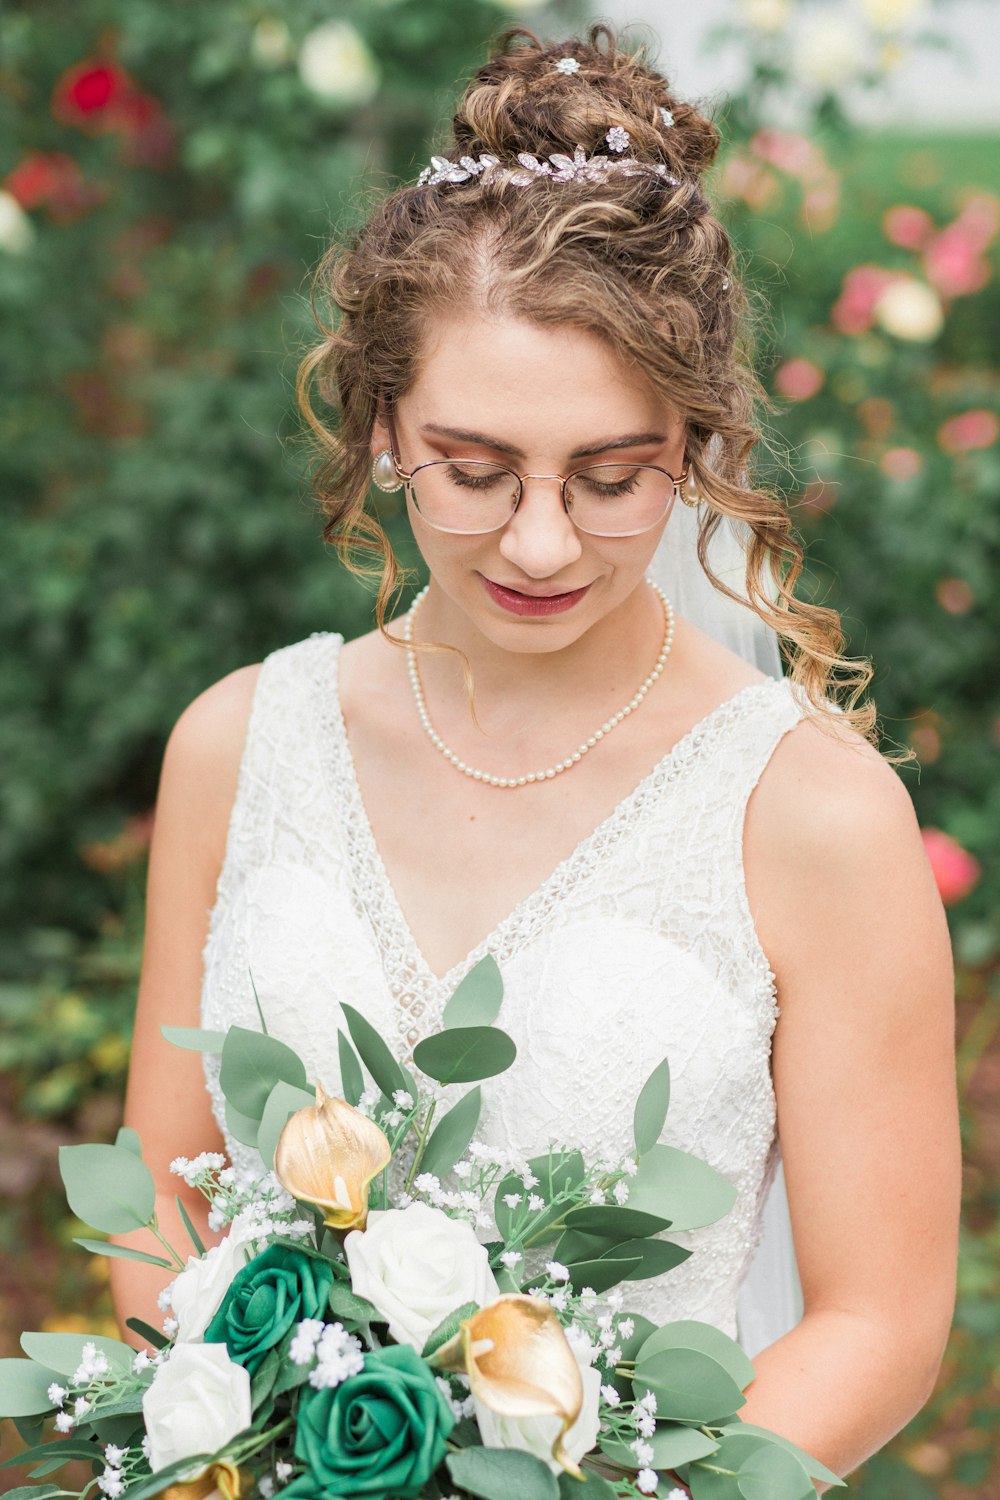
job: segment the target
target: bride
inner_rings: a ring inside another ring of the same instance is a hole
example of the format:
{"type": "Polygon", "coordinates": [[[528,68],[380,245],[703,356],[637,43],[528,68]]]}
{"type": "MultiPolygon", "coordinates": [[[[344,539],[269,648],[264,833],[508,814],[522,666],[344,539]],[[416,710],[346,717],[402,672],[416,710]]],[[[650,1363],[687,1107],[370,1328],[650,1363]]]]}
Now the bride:
{"type": "MultiPolygon", "coordinates": [[[[947,928],[906,788],[873,742],[875,705],[858,703],[872,669],[843,659],[836,612],[797,600],[789,587],[802,565],[786,508],[749,477],[758,389],[746,357],[746,307],[731,244],[700,187],[719,141],[715,127],[600,25],[550,47],[520,27],[505,34],[456,107],[453,148],[380,204],[352,244],[330,249],[318,279],[341,314],[303,363],[299,394],[325,458],[315,477],[332,541],[382,567],[376,628],[356,641],[320,631],[214,683],[182,713],[165,749],[149,875],[147,927],[126,1121],[140,1131],[159,1184],[160,1225],[177,1228],[176,1189],[209,1240],[202,1200],[168,1173],[171,1157],[224,1148],[238,1165],[253,1161],[226,1128],[215,1062],[165,1045],[160,1025],[260,1026],[292,1044],[331,1093],[339,1088],[336,1039],[343,1001],[359,1006],[408,1059],[464,973],[491,952],[506,983],[502,1024],[519,1045],[516,1067],[487,1094],[480,1134],[485,1143],[528,1152],[565,1139],[596,1155],[626,1149],[635,1087],[667,1055],[673,1084],[665,1139],[708,1160],[738,1186],[737,1206],[720,1222],[682,1238],[695,1253],[669,1276],[634,1284],[633,1306],[655,1318],[699,1317],[742,1339],[757,1369],[741,1417],[783,1434],[844,1475],[890,1439],[929,1398],[953,1311],[959,1186],[952,964],[947,928]],[[387,620],[397,574],[376,515],[403,503],[430,580],[406,615],[387,620]],[[309,400],[314,384],[340,416],[335,435],[309,400]],[[832,670],[853,693],[845,706],[827,697],[832,670]]],[[[112,1263],[116,1306],[158,1324],[155,1272],[123,1259],[112,1263]]]]}

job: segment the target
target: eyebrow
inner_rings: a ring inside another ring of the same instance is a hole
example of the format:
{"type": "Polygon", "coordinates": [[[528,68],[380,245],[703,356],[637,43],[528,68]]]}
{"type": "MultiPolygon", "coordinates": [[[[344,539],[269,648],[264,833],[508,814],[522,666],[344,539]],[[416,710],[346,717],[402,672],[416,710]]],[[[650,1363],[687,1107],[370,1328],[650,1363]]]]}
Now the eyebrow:
{"type": "MultiPolygon", "coordinates": [[[[522,460],[528,456],[521,450],[483,434],[432,424],[425,424],[419,429],[423,433],[432,433],[458,441],[484,446],[522,460]]],[[[572,459],[594,455],[611,450],[655,443],[661,445],[668,440],[664,434],[653,432],[632,434],[576,449],[568,456],[572,459]]]]}

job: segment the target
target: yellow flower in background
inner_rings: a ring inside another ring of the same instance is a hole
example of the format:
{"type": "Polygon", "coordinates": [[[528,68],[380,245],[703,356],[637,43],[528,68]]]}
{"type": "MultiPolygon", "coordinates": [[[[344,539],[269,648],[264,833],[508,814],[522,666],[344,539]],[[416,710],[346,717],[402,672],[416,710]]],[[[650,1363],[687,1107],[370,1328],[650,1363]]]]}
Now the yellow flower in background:
{"type": "Polygon", "coordinates": [[[790,0],[739,0],[739,10],[741,18],[745,24],[757,30],[770,32],[779,30],[785,23],[788,18],[790,10],[790,0]]]}
{"type": "MultiPolygon", "coordinates": [[[[573,1477],[583,1477],[575,1459],[565,1450],[563,1438],[580,1416],[585,1394],[580,1365],[552,1307],[543,1299],[520,1293],[507,1293],[462,1322],[459,1332],[430,1357],[431,1363],[445,1369],[465,1371],[475,1400],[503,1419],[557,1417],[560,1422],[551,1442],[545,1440],[553,1459],[573,1477]]],[[[586,1452],[596,1439],[596,1431],[580,1452],[586,1452]]]]}
{"type": "Polygon", "coordinates": [[[925,283],[907,275],[900,275],[884,288],[874,305],[873,320],[894,337],[915,342],[928,342],[936,338],[943,328],[944,314],[941,302],[934,290],[925,283]]]}
{"type": "Polygon", "coordinates": [[[288,1119],[275,1147],[274,1172],[284,1188],[294,1197],[325,1210],[325,1224],[337,1230],[364,1229],[367,1219],[370,1182],[389,1165],[392,1153],[388,1139],[374,1122],[340,1098],[328,1098],[317,1084],[315,1106],[298,1110],[288,1119]]]}
{"type": "Polygon", "coordinates": [[[865,18],[874,29],[881,31],[893,30],[905,24],[912,19],[924,16],[929,8],[926,0],[860,0],[860,8],[865,18]]]}

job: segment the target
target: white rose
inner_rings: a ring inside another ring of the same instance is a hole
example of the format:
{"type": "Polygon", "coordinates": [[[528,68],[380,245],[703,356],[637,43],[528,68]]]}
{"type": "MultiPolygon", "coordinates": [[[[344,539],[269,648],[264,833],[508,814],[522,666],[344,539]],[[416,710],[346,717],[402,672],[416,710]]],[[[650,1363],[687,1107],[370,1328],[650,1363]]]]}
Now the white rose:
{"type": "MultiPolygon", "coordinates": [[[[475,1413],[484,1447],[524,1449],[545,1462],[557,1476],[562,1472],[562,1466],[552,1457],[552,1446],[560,1427],[560,1419],[554,1415],[516,1418],[500,1416],[473,1395],[475,1413]]],[[[594,1347],[588,1351],[581,1346],[571,1345],[580,1367],[583,1386],[583,1400],[580,1413],[565,1435],[563,1442],[566,1453],[575,1463],[594,1447],[598,1439],[601,1374],[588,1361],[594,1347]]]]}
{"type": "Polygon", "coordinates": [[[185,1270],[178,1275],[171,1288],[171,1306],[178,1323],[177,1342],[201,1341],[208,1326],[222,1302],[235,1275],[246,1263],[245,1244],[230,1234],[200,1258],[190,1257],[185,1270]]]}
{"type": "Polygon", "coordinates": [[[30,248],[35,236],[34,226],[29,216],[25,213],[17,199],[8,190],[0,189],[0,248],[14,254],[23,254],[30,248]]]}
{"type": "Polygon", "coordinates": [[[420,1351],[429,1333],[450,1312],[472,1300],[482,1307],[495,1301],[501,1293],[488,1263],[488,1253],[468,1221],[453,1219],[439,1209],[418,1201],[403,1209],[375,1210],[369,1213],[365,1231],[351,1230],[343,1240],[354,1292],[371,1301],[388,1324],[391,1337],[420,1351]]]}
{"type": "Polygon", "coordinates": [[[365,105],[374,98],[380,85],[380,74],[376,59],[355,27],[346,21],[330,20],[314,28],[304,39],[299,54],[299,72],[304,83],[315,94],[343,105],[365,105]]]}
{"type": "Polygon", "coordinates": [[[874,318],[884,329],[898,338],[919,342],[928,342],[937,337],[944,324],[943,308],[935,291],[925,283],[907,275],[902,275],[891,282],[878,297],[873,309],[874,318]]]}
{"type": "Polygon", "coordinates": [[[250,1372],[231,1360],[224,1344],[176,1344],[167,1360],[159,1368],[141,1403],[149,1444],[149,1462],[153,1473],[175,1462],[199,1454],[212,1455],[252,1424],[250,1372]]]}
{"type": "Polygon", "coordinates": [[[862,30],[853,17],[830,6],[826,6],[804,15],[799,22],[793,41],[793,74],[821,87],[831,89],[839,87],[854,78],[858,70],[858,61],[866,56],[866,39],[862,30]]]}

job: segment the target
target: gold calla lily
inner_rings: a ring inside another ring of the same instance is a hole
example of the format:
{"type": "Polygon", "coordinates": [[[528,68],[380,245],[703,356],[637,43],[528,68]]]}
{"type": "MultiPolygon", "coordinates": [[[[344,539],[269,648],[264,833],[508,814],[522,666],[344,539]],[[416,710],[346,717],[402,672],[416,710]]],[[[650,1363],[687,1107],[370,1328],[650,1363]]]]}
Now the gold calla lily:
{"type": "Polygon", "coordinates": [[[160,1500],[240,1500],[241,1495],[247,1495],[255,1482],[250,1473],[243,1473],[225,1460],[210,1465],[191,1481],[171,1484],[161,1493],[160,1500]]]}
{"type": "Polygon", "coordinates": [[[580,1415],[583,1399],[583,1385],[579,1364],[553,1309],[542,1299],[519,1293],[506,1293],[462,1322],[457,1334],[430,1356],[430,1362],[444,1369],[466,1372],[474,1395],[499,1416],[520,1417],[556,1415],[562,1423],[552,1449],[553,1458],[574,1477],[583,1478],[582,1472],[564,1451],[563,1437],[580,1415]]]}
{"type": "Polygon", "coordinates": [[[317,1084],[316,1105],[296,1111],[285,1124],[274,1152],[274,1173],[282,1185],[294,1197],[324,1209],[326,1225],[337,1230],[364,1229],[367,1219],[370,1182],[389,1165],[392,1153],[388,1138],[373,1121],[342,1099],[327,1096],[317,1084]]]}

